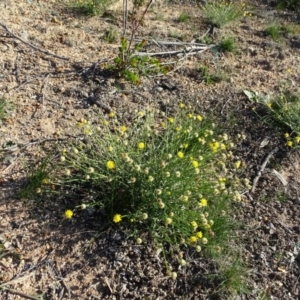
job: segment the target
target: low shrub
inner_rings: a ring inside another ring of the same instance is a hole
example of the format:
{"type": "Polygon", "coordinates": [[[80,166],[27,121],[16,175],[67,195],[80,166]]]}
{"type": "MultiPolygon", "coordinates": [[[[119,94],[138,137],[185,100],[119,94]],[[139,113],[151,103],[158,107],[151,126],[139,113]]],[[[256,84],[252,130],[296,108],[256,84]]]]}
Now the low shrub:
{"type": "MultiPolygon", "coordinates": [[[[45,179],[44,168],[40,169],[39,176],[42,180],[40,186],[36,186],[36,180],[32,181],[38,197],[46,199],[46,195],[54,194],[56,199],[64,199],[64,203],[58,204],[67,219],[82,218],[82,211],[91,210],[101,213],[102,223],[98,227],[116,226],[123,231],[139,245],[151,241],[165,253],[171,253],[178,258],[178,263],[183,266],[187,263],[181,253],[182,248],[188,248],[195,252],[203,252],[212,257],[219,258],[218,263],[227,259],[222,269],[227,280],[234,277],[227,262],[236,260],[233,247],[227,244],[233,241],[233,233],[237,228],[232,216],[234,204],[242,201],[241,193],[250,189],[249,180],[239,180],[239,171],[243,164],[240,160],[235,158],[231,150],[234,145],[225,134],[221,134],[212,120],[186,110],[182,102],[179,113],[172,118],[152,111],[140,112],[133,116],[134,122],[129,126],[118,120],[116,113],[111,111],[108,118],[102,117],[97,124],[91,124],[88,120],[82,119],[78,123],[86,137],[85,142],[80,141],[69,144],[62,149],[58,158],[49,162],[49,173],[45,179]]],[[[176,278],[176,274],[167,268],[170,276],[176,278]]]]}
{"type": "Polygon", "coordinates": [[[240,19],[245,16],[250,15],[246,9],[246,4],[241,1],[228,1],[221,0],[217,1],[207,1],[205,5],[200,5],[200,8],[210,23],[215,26],[220,28],[232,22],[240,19]]]}
{"type": "Polygon", "coordinates": [[[104,13],[108,8],[109,6],[115,2],[115,0],[70,0],[69,5],[74,8],[78,10],[80,12],[84,14],[95,16],[96,15],[100,15],[104,13]]]}
{"type": "Polygon", "coordinates": [[[288,9],[298,11],[300,11],[300,0],[281,0],[277,1],[277,7],[280,9],[288,9]]]}

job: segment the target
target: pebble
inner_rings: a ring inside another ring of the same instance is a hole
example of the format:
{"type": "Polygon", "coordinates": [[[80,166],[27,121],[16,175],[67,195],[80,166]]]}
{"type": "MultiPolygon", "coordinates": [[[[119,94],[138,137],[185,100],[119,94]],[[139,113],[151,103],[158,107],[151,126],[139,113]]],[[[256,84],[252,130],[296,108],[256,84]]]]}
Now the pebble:
{"type": "Polygon", "coordinates": [[[3,245],[5,249],[9,249],[11,247],[11,243],[8,241],[6,241],[3,245]]]}
{"type": "Polygon", "coordinates": [[[89,96],[87,92],[83,91],[81,91],[82,96],[88,98],[89,96]]]}
{"type": "Polygon", "coordinates": [[[8,44],[0,44],[0,51],[5,52],[9,50],[10,48],[8,44]]]}

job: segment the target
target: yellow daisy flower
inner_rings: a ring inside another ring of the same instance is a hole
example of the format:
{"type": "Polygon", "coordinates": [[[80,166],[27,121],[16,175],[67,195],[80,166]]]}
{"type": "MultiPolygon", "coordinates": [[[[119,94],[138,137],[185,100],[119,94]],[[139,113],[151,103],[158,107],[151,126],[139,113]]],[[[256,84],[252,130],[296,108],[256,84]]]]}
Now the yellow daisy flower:
{"type": "Polygon", "coordinates": [[[184,157],[184,153],[180,151],[177,153],[177,155],[179,158],[183,158],[184,157]]]}
{"type": "Polygon", "coordinates": [[[71,210],[66,210],[64,214],[65,216],[65,218],[70,219],[71,219],[73,215],[73,211],[71,210]]]}
{"type": "Polygon", "coordinates": [[[138,148],[142,150],[143,149],[145,148],[145,143],[141,142],[139,143],[138,144],[138,148]]]}
{"type": "Polygon", "coordinates": [[[203,237],[203,233],[200,231],[196,233],[196,236],[201,239],[203,237]]]}
{"type": "Polygon", "coordinates": [[[114,161],[111,161],[111,160],[107,162],[107,168],[110,169],[114,169],[116,167],[114,161]]]}
{"type": "Polygon", "coordinates": [[[189,238],[189,242],[192,243],[196,243],[198,240],[197,236],[192,236],[189,238]]]}
{"type": "Polygon", "coordinates": [[[113,221],[114,223],[118,223],[122,221],[122,216],[120,214],[116,214],[115,216],[114,214],[113,221]]]}
{"type": "Polygon", "coordinates": [[[200,200],[200,205],[203,206],[207,206],[207,199],[203,198],[200,200]]]}
{"type": "Polygon", "coordinates": [[[193,162],[192,160],[192,164],[194,168],[198,168],[199,164],[198,162],[194,160],[193,162]]]}
{"type": "Polygon", "coordinates": [[[121,125],[120,131],[124,133],[125,131],[126,133],[127,127],[123,125],[122,127],[121,125]]]}

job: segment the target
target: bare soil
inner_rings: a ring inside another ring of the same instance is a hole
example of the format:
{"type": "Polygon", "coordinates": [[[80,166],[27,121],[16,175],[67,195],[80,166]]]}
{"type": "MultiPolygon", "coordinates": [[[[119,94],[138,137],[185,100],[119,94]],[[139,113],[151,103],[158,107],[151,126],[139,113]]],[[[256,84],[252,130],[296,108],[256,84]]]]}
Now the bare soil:
{"type": "MultiPolygon", "coordinates": [[[[80,135],[76,124],[82,117],[92,121],[114,109],[124,121],[130,123],[132,113],[150,106],[172,114],[180,101],[184,102],[203,114],[213,113],[230,135],[245,134],[247,139],[235,151],[235,155],[245,161],[247,167],[244,176],[253,182],[267,156],[276,148],[252,193],[245,194],[236,218],[244,224],[243,230],[238,232],[243,243],[242,256],[249,271],[247,284],[252,290],[250,295],[238,295],[235,299],[300,299],[299,277],[300,273],[300,153],[287,148],[284,140],[274,125],[263,123],[251,109],[255,106],[247,100],[242,90],[254,90],[262,94],[276,95],[284,86],[297,90],[300,80],[300,45],[299,32],[285,35],[280,41],[274,42],[264,34],[265,27],[273,21],[293,25],[299,24],[299,16],[294,12],[276,10],[266,1],[251,1],[252,16],[207,36],[215,43],[229,36],[235,37],[238,45],[238,53],[225,53],[212,49],[186,58],[166,55],[161,61],[180,61],[168,75],[142,78],[140,86],[131,84],[105,70],[105,65],[118,54],[119,42],[109,43],[104,40],[106,30],[113,29],[119,33],[118,42],[122,29],[121,1],[105,16],[86,17],[67,7],[60,1],[21,1],[6,0],[0,2],[0,90],[11,105],[5,120],[0,121],[0,181],[0,242],[4,242],[5,256],[0,257],[0,299],[38,299],[33,296],[42,293],[45,299],[228,299],[226,294],[217,292],[219,281],[208,279],[218,271],[213,263],[199,254],[186,258],[191,263],[186,267],[179,266],[174,258],[173,268],[179,274],[176,281],[167,276],[164,263],[151,244],[136,246],[122,232],[114,229],[99,233],[96,220],[92,214],[66,221],[50,202],[48,211],[18,199],[17,193],[35,162],[44,157],[56,144],[80,135]],[[209,71],[220,79],[216,84],[208,84],[198,71],[199,64],[208,66],[209,71]],[[51,53],[68,59],[62,59],[35,49],[16,38],[11,33],[32,44],[51,53]],[[280,173],[287,182],[284,186],[273,171],[280,173]]],[[[207,33],[208,25],[194,3],[182,2],[160,2],[154,4],[136,38],[148,40],[147,51],[175,51],[179,46],[159,46],[155,41],[192,41],[207,33]],[[187,11],[191,17],[187,22],[178,23],[178,15],[187,11]]]]}

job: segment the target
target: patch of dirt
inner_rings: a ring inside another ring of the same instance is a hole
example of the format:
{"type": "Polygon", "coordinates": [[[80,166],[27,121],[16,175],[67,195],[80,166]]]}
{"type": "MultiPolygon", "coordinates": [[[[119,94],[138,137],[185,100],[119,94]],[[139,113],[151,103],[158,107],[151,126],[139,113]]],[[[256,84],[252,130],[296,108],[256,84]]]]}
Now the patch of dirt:
{"type": "MultiPolygon", "coordinates": [[[[233,136],[243,132],[247,138],[234,154],[247,164],[245,176],[252,182],[259,173],[262,164],[270,152],[278,148],[259,178],[255,191],[244,195],[239,214],[235,217],[245,224],[245,231],[240,233],[245,244],[242,255],[249,270],[249,285],[252,289],[252,296],[242,296],[236,299],[259,299],[264,296],[268,299],[299,299],[300,232],[300,173],[300,157],[298,152],[287,149],[285,142],[272,127],[260,121],[252,110],[253,106],[245,97],[243,90],[254,90],[262,94],[275,94],[281,90],[283,83],[296,90],[299,81],[300,49],[297,35],[290,35],[276,43],[263,34],[265,26],[275,20],[290,24],[299,23],[299,16],[290,12],[278,12],[267,3],[253,2],[253,17],[246,17],[242,21],[215,32],[212,43],[232,35],[237,40],[239,50],[237,54],[219,52],[217,48],[187,57],[164,57],[162,61],[182,61],[169,75],[142,78],[141,85],[135,86],[113,76],[104,68],[118,53],[119,43],[109,44],[104,39],[105,30],[113,29],[122,32],[121,5],[116,5],[111,12],[114,17],[84,17],[67,8],[59,1],[17,1],[7,0],[0,3],[1,17],[0,32],[0,90],[15,108],[1,124],[0,145],[8,149],[1,150],[0,183],[0,242],[5,241],[6,256],[0,259],[0,285],[12,281],[10,288],[17,292],[0,290],[2,299],[21,299],[25,295],[44,294],[45,299],[182,299],[225,299],[213,294],[219,282],[206,279],[215,272],[215,267],[199,253],[187,258],[190,263],[187,267],[180,267],[174,258],[172,265],[178,274],[177,281],[167,276],[165,266],[159,255],[151,245],[136,246],[126,239],[123,232],[109,231],[93,239],[97,231],[92,214],[68,222],[52,212],[41,214],[40,210],[16,199],[15,193],[28,173],[31,163],[44,156],[54,144],[81,135],[76,123],[82,118],[95,122],[99,115],[114,109],[125,123],[130,123],[133,112],[151,107],[173,114],[179,102],[187,103],[202,113],[213,113],[233,136]],[[222,80],[215,84],[207,84],[197,70],[200,64],[208,67],[209,72],[222,80]],[[67,60],[43,53],[12,36],[7,29],[24,40],[67,60]],[[280,172],[287,182],[284,186],[274,171],[280,172]]],[[[190,41],[200,37],[209,29],[199,10],[192,4],[159,2],[152,8],[139,32],[140,39],[148,37],[147,51],[175,51],[179,46],[158,46],[157,41],[190,41]],[[176,21],[183,10],[191,15],[191,19],[183,24],[176,21]]]]}

